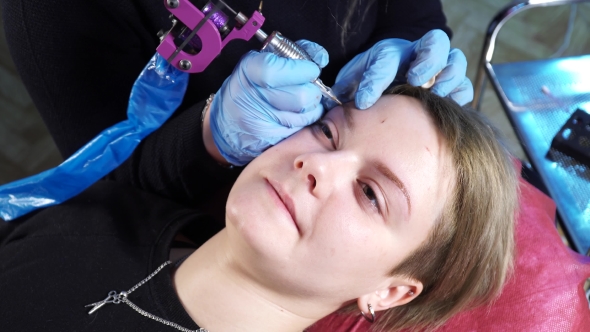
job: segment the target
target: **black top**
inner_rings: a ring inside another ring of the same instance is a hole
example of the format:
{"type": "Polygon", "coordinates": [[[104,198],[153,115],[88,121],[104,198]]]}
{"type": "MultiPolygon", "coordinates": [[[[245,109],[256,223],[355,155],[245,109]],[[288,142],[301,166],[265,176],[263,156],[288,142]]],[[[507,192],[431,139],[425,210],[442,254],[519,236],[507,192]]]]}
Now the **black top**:
{"type": "MultiPolygon", "coordinates": [[[[221,229],[222,225],[209,217],[160,197],[112,181],[101,181],[77,197],[59,206],[48,208],[8,224],[0,223],[0,293],[0,331],[176,331],[171,328],[144,317],[125,304],[107,304],[90,316],[85,305],[103,300],[111,290],[126,291],[142,280],[168,259],[169,249],[176,234],[182,229],[193,236],[191,240],[200,245],[221,229]],[[129,209],[130,205],[141,208],[129,209]]],[[[143,310],[190,329],[198,328],[181,305],[171,282],[171,270],[170,265],[130,295],[129,299],[143,310]]]]}
{"type": "MultiPolygon", "coordinates": [[[[8,223],[0,222],[0,331],[161,331],[174,330],[144,317],[125,304],[111,304],[104,306],[91,316],[87,314],[89,310],[85,305],[103,300],[111,290],[126,291],[149,275],[168,258],[174,240],[179,232],[191,241],[190,247],[197,248],[223,228],[223,221],[197,210],[178,203],[156,194],[135,188],[126,183],[104,180],[97,183],[76,197],[60,205],[42,209],[8,223]]],[[[171,268],[167,267],[151,280],[130,295],[129,299],[145,311],[190,329],[199,329],[181,305],[171,282],[171,268]]],[[[206,206],[213,199],[223,208],[226,198],[210,197],[212,192],[220,192],[219,187],[233,182],[237,172],[219,167],[207,153],[201,139],[200,126],[192,126],[192,132],[197,143],[193,154],[196,167],[191,170],[200,175],[190,184],[195,188],[190,192],[206,206]]],[[[162,144],[160,136],[174,129],[173,125],[149,137],[156,142],[147,146],[162,144]]]]}

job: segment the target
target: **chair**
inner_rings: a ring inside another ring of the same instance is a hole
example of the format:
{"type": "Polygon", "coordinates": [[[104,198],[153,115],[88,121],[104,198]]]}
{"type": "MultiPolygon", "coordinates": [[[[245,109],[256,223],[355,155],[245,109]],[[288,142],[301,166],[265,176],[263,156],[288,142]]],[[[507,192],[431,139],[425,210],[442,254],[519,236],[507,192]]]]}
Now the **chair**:
{"type": "Polygon", "coordinates": [[[549,194],[556,203],[559,221],[573,249],[583,254],[590,254],[590,167],[550,147],[552,139],[578,107],[590,113],[590,55],[520,62],[500,63],[492,63],[496,39],[500,30],[507,21],[516,15],[531,8],[577,4],[590,0],[529,0],[511,3],[497,14],[490,24],[487,31],[475,84],[475,95],[472,107],[479,108],[487,77],[495,91],[509,119],[532,166],[538,173],[549,194]]]}

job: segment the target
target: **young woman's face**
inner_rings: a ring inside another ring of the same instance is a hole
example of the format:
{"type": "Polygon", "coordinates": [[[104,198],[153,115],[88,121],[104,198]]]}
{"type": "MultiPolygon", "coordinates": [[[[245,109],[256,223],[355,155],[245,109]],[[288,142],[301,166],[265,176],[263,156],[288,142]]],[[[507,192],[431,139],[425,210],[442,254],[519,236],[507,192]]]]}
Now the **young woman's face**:
{"type": "Polygon", "coordinates": [[[440,215],[453,183],[449,153],[440,134],[418,101],[407,96],[383,96],[372,108],[362,111],[354,109],[352,104],[334,108],[316,125],[306,128],[263,153],[246,167],[232,189],[226,207],[227,227],[235,255],[239,255],[241,268],[258,281],[283,293],[339,301],[349,300],[374,291],[384,283],[390,270],[405,258],[425,240],[436,218],[440,215]]]}

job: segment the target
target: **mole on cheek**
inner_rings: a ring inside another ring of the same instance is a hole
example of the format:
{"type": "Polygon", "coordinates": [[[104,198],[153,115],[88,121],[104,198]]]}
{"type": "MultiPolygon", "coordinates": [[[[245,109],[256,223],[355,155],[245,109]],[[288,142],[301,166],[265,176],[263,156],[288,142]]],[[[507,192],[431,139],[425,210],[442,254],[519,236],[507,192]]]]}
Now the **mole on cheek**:
{"type": "Polygon", "coordinates": [[[383,119],[381,122],[382,125],[386,120],[387,119],[383,119]]]}

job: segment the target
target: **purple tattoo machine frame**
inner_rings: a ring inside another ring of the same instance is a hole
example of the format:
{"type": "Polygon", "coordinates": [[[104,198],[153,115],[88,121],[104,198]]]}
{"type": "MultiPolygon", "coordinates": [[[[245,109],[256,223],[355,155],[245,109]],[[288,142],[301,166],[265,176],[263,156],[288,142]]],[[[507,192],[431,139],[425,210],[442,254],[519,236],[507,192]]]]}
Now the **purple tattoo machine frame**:
{"type": "Polygon", "coordinates": [[[231,41],[236,39],[249,40],[253,37],[264,23],[265,19],[259,11],[255,11],[250,18],[241,13],[237,13],[221,0],[208,1],[200,10],[188,0],[164,0],[165,6],[171,14],[172,28],[167,32],[160,31],[159,35],[162,43],[155,50],[176,68],[186,73],[198,73],[204,71],[211,62],[220,54],[222,49],[231,41]]]}

